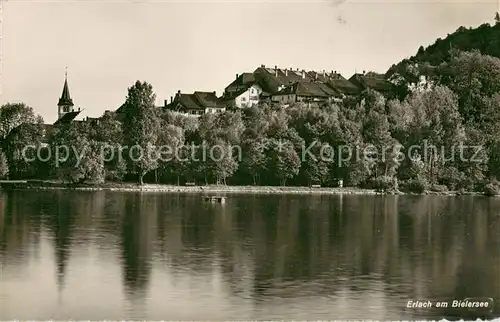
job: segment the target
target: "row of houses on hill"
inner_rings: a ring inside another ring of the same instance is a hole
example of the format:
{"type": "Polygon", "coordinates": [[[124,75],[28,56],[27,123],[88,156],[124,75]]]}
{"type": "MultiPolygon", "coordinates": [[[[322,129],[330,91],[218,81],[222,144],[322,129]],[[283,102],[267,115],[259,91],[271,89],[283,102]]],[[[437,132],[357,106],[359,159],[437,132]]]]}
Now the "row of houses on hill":
{"type": "MultiPolygon", "coordinates": [[[[369,88],[388,95],[393,92],[393,84],[380,74],[372,73],[356,73],[351,78],[347,79],[335,71],[324,71],[320,72],[295,69],[281,69],[276,66],[272,69],[262,65],[253,72],[237,73],[235,78],[224,90],[222,96],[217,96],[215,91],[211,92],[197,91],[193,93],[183,93],[179,90],[175,95],[164,101],[163,108],[191,115],[198,116],[207,113],[219,113],[231,108],[245,108],[254,106],[262,102],[273,102],[285,105],[301,102],[311,103],[334,102],[339,102],[349,98],[356,98],[363,91],[369,88]]],[[[86,118],[80,121],[76,119],[83,110],[76,108],[71,97],[66,74],[63,90],[58,103],[58,119],[53,125],[76,122],[98,122],[99,118],[86,118]]],[[[47,129],[52,129],[52,125],[46,125],[47,129]]],[[[121,108],[115,111],[120,115],[121,108]]]]}
{"type": "Polygon", "coordinates": [[[308,71],[297,69],[281,69],[276,66],[272,69],[262,65],[253,72],[237,73],[235,78],[224,90],[223,94],[219,97],[213,92],[207,92],[197,91],[189,94],[179,91],[164,102],[164,108],[183,113],[197,116],[207,113],[218,113],[230,108],[243,108],[255,106],[261,102],[273,102],[287,105],[299,102],[313,103],[330,102],[339,102],[349,98],[357,97],[361,92],[369,88],[388,95],[393,92],[393,84],[386,79],[384,75],[373,73],[356,73],[351,78],[347,79],[335,71],[327,72],[308,71]]]}

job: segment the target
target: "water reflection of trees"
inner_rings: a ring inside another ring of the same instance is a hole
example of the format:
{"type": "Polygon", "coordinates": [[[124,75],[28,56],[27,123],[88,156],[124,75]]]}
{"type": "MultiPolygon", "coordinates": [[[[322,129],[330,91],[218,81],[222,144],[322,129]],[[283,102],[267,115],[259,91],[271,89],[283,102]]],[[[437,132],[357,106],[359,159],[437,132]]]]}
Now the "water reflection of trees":
{"type": "Polygon", "coordinates": [[[451,198],[428,196],[421,197],[325,196],[230,196],[225,205],[204,203],[198,195],[131,194],[111,193],[87,194],[69,194],[65,192],[10,192],[0,195],[0,230],[1,260],[6,263],[26,258],[26,250],[38,243],[44,226],[54,238],[54,246],[59,274],[64,275],[71,249],[93,245],[103,247],[110,243],[120,242],[124,286],[128,294],[145,298],[154,261],[169,274],[221,272],[230,292],[238,296],[250,293],[257,300],[270,295],[297,297],[305,293],[331,295],[346,287],[358,292],[369,287],[371,281],[382,282],[388,295],[397,298],[440,298],[478,296],[500,297],[500,200],[494,199],[465,197],[451,198]]]}
{"type": "Polygon", "coordinates": [[[40,227],[41,214],[35,214],[32,216],[32,208],[37,208],[40,201],[36,196],[32,195],[27,200],[22,194],[17,191],[6,191],[0,193],[0,260],[6,265],[18,266],[22,267],[25,262],[28,258],[27,254],[31,251],[37,255],[39,251],[40,227]]]}
{"type": "Polygon", "coordinates": [[[125,199],[124,215],[121,228],[122,242],[122,259],[124,283],[127,294],[131,294],[135,297],[144,297],[147,290],[152,265],[154,241],[156,237],[156,231],[155,231],[157,211],[157,198],[153,197],[144,197],[140,195],[132,195],[125,199]]]}

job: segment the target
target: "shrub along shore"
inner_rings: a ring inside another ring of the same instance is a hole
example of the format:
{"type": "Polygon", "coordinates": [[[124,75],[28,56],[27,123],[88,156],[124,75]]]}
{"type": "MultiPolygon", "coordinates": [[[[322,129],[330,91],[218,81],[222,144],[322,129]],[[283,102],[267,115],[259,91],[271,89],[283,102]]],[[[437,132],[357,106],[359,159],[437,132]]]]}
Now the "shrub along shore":
{"type": "Polygon", "coordinates": [[[25,181],[20,180],[16,181],[0,181],[0,188],[7,190],[65,190],[88,191],[107,191],[130,192],[149,192],[182,193],[213,194],[217,193],[240,194],[300,194],[305,195],[309,194],[322,195],[437,195],[444,196],[467,195],[483,195],[483,193],[476,192],[456,191],[425,191],[421,193],[409,192],[405,192],[397,190],[386,190],[351,187],[336,188],[324,187],[259,186],[200,185],[196,186],[183,186],[160,184],[151,184],[119,183],[87,184],[78,184],[48,181],[31,180],[25,181]]]}

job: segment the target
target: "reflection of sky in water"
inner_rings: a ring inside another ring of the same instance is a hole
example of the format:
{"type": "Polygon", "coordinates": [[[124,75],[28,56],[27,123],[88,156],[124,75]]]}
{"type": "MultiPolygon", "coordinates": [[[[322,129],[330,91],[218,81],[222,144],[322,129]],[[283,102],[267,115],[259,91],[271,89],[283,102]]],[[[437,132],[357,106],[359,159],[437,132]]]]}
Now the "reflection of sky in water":
{"type": "Polygon", "coordinates": [[[2,277],[2,304],[4,309],[2,319],[27,319],[31,318],[64,320],[73,318],[94,320],[105,319],[150,319],[154,320],[169,319],[175,320],[196,319],[222,320],[226,319],[277,319],[283,316],[290,316],[296,319],[306,319],[312,315],[324,319],[341,316],[347,319],[360,318],[360,307],[363,315],[379,319],[401,317],[399,307],[383,293],[383,285],[375,281],[367,281],[361,291],[348,290],[348,281],[337,281],[344,286],[333,296],[317,294],[323,285],[303,285],[296,283],[277,283],[261,301],[255,302],[252,283],[253,275],[253,263],[247,258],[246,262],[240,263],[239,274],[231,284],[224,278],[215,260],[210,271],[199,272],[188,269],[178,269],[166,266],[162,261],[155,262],[148,290],[142,294],[124,294],[119,258],[111,256],[99,256],[100,249],[94,246],[74,250],[68,263],[63,287],[59,290],[57,277],[54,271],[54,258],[50,238],[42,234],[40,252],[37,259],[31,257],[20,270],[18,266],[5,265],[2,277]],[[20,308],[28,299],[31,305],[25,310],[20,308]],[[14,308],[15,312],[11,313],[10,308],[14,308]]]}
{"type": "Polygon", "coordinates": [[[338,197],[321,198],[293,197],[232,197],[224,207],[203,205],[196,197],[117,196],[113,194],[69,198],[63,194],[58,198],[58,220],[53,219],[48,204],[34,206],[20,201],[5,207],[5,196],[0,201],[5,211],[0,212],[1,314],[0,319],[85,319],[216,320],[241,319],[409,319],[414,311],[404,308],[408,299],[433,299],[474,296],[499,296],[500,274],[498,252],[500,244],[499,216],[492,209],[500,209],[500,202],[483,199],[468,200],[448,198],[419,200],[415,198],[383,199],[372,197],[343,197],[341,204],[338,197]],[[67,209],[71,209],[71,217],[63,217],[67,209]],[[475,217],[468,215],[474,209],[475,217]]]}

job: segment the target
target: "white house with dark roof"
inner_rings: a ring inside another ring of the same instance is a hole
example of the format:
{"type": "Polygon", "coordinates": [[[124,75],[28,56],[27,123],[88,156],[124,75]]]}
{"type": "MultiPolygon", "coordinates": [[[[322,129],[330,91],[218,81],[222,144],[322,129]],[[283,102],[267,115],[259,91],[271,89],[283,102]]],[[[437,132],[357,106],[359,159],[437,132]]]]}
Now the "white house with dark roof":
{"type": "Polygon", "coordinates": [[[258,104],[260,100],[260,96],[262,92],[262,88],[257,84],[255,83],[245,90],[236,93],[236,94],[232,100],[234,101],[234,105],[239,108],[251,107],[258,104]]]}
{"type": "Polygon", "coordinates": [[[259,103],[262,92],[262,88],[256,81],[255,76],[251,73],[244,73],[240,75],[236,74],[236,79],[229,85],[225,88],[224,93],[221,99],[225,101],[227,106],[231,107],[232,106],[239,108],[251,107],[259,103]]]}

